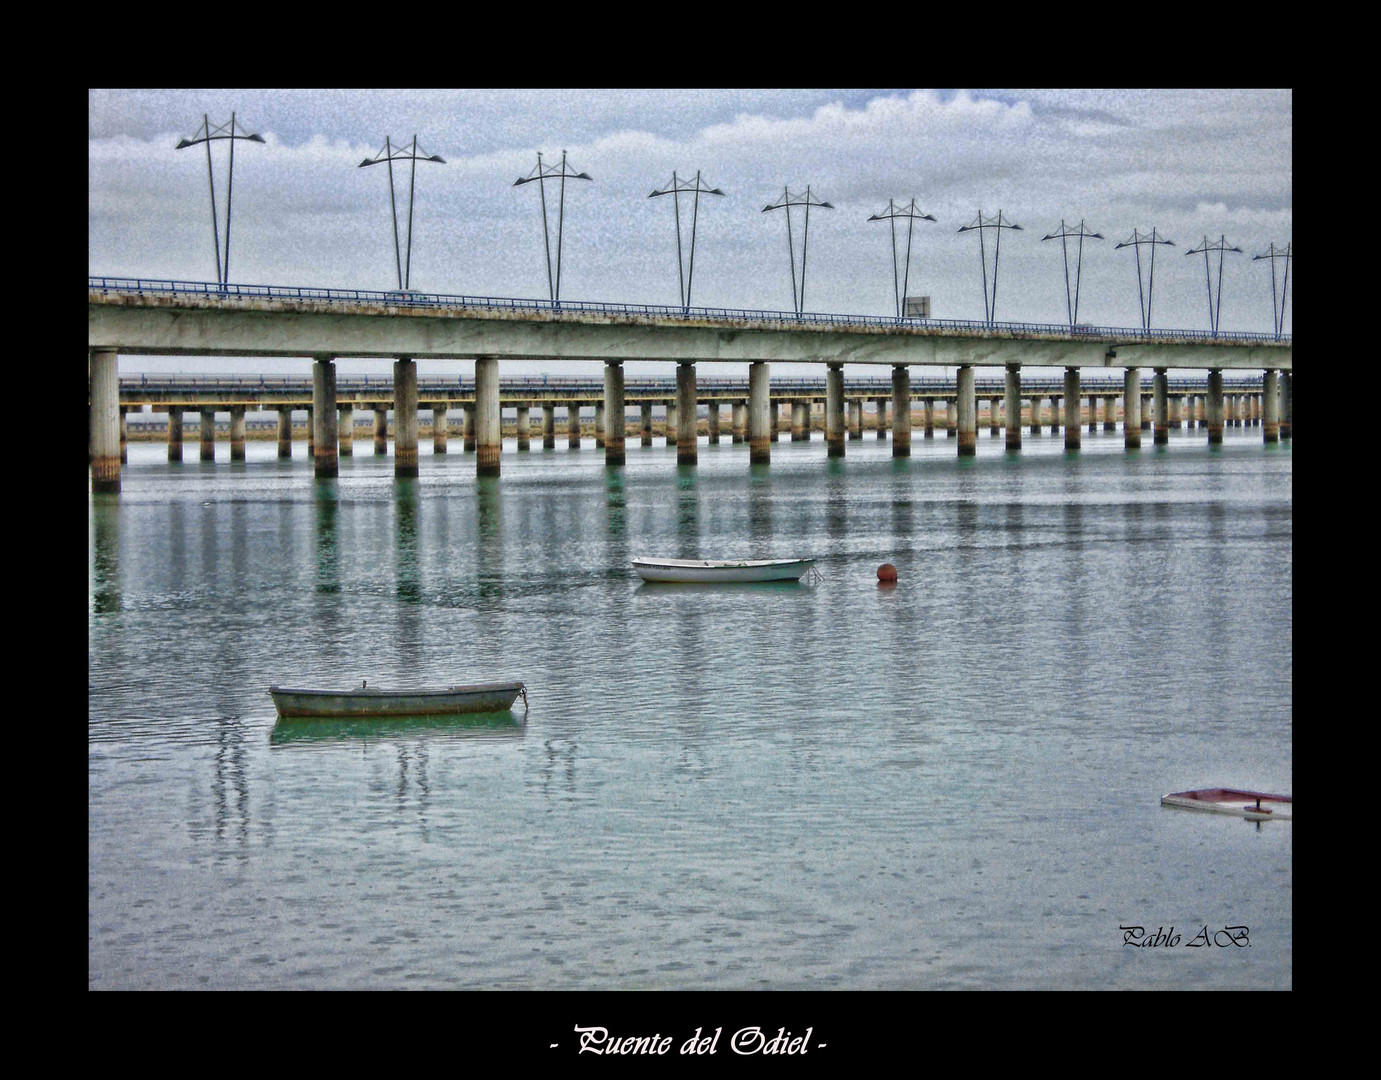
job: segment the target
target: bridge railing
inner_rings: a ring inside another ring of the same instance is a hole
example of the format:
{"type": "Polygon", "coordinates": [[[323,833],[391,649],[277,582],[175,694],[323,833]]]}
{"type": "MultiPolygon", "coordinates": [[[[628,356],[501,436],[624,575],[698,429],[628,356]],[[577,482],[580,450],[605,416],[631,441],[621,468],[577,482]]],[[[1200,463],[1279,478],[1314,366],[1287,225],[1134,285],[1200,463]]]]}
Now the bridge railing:
{"type": "Polygon", "coordinates": [[[1215,333],[1174,329],[1119,328],[1024,322],[996,322],[908,317],[785,312],[781,311],[573,301],[547,301],[530,299],[418,293],[411,291],[388,291],[228,284],[151,279],[89,276],[89,291],[163,295],[197,295],[218,299],[269,299],[331,303],[367,303],[401,307],[444,308],[472,308],[579,314],[639,315],[687,321],[718,320],[789,322],[798,324],[933,328],[1002,333],[1100,337],[1114,336],[1126,341],[1291,341],[1291,335],[1222,331],[1215,333]]]}

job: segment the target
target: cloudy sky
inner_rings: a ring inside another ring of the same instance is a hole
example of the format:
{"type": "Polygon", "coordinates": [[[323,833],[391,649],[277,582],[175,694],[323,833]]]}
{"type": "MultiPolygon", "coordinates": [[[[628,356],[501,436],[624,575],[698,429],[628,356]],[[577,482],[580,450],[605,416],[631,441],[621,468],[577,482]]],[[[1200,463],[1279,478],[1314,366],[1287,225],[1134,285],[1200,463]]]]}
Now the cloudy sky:
{"type": "MultiPolygon", "coordinates": [[[[1001,210],[1024,231],[1004,232],[995,312],[999,321],[1065,322],[1065,278],[1059,241],[1040,237],[1081,220],[1107,239],[1085,243],[1079,321],[1108,326],[1140,326],[1135,258],[1114,245],[1153,227],[1178,246],[1158,248],[1153,317],[1156,327],[1209,328],[1204,259],[1184,252],[1223,235],[1245,254],[1226,256],[1220,326],[1223,330],[1269,330],[1272,316],[1269,266],[1250,257],[1292,239],[1292,94],[1288,91],[828,90],[92,90],[89,94],[89,273],[214,281],[215,262],[204,148],[174,149],[210,116],[212,126],[236,118],[266,144],[237,143],[230,275],[232,282],[383,290],[397,287],[386,168],[358,168],[382,149],[386,135],[443,157],[447,163],[418,165],[410,285],[425,292],[546,299],[548,290],[537,185],[512,186],[534,170],[538,150],[551,165],[567,150],[571,167],[594,178],[567,184],[561,294],[566,300],[677,304],[679,295],[672,200],[647,194],[698,171],[727,197],[701,200],[693,295],[695,305],[791,310],[792,286],[785,216],[761,208],[806,187],[836,208],[811,212],[805,306],[813,311],[891,315],[894,299],[889,227],[866,218],[912,198],[938,221],[916,225],[909,293],[931,296],[935,318],[983,319],[983,278],[977,237],[958,228],[1001,210]]],[[[226,142],[214,145],[218,208],[224,221],[226,142]]],[[[406,170],[398,174],[401,230],[406,228],[406,170]]],[[[799,258],[801,220],[792,212],[799,258]]]]}

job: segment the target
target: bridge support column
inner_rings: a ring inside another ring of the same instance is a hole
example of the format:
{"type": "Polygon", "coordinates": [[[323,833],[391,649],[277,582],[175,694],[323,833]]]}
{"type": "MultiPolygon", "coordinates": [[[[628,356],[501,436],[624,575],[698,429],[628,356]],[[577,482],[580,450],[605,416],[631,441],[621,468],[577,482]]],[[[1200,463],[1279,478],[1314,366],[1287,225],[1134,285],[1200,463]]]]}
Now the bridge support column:
{"type": "Polygon", "coordinates": [[[199,457],[201,461],[215,462],[215,410],[203,408],[200,412],[200,438],[199,457]]]}
{"type": "MultiPolygon", "coordinates": [[[[707,403],[707,422],[708,444],[717,445],[720,439],[720,401],[712,400],[707,403]]],[[[742,440],[736,423],[731,418],[731,436],[732,442],[737,443],[742,440]]],[[[734,406],[735,412],[738,407],[734,406]]]]}
{"type": "MultiPolygon", "coordinates": [[[[881,440],[886,439],[888,424],[888,398],[877,398],[875,404],[876,409],[875,430],[877,439],[881,440]]],[[[894,411],[896,407],[894,395],[892,407],[894,411]]],[[[894,377],[893,384],[895,389],[896,382],[894,365],[894,377]]],[[[908,373],[908,389],[909,387],[909,369],[904,368],[908,373]]],[[[909,423],[907,429],[909,436],[909,423]]]]}
{"type": "MultiPolygon", "coordinates": [[[[292,410],[290,406],[279,406],[277,410],[277,457],[281,459],[290,459],[292,455],[292,410]]],[[[180,426],[181,416],[179,412],[179,444],[181,439],[180,426]]],[[[179,461],[181,456],[179,447],[179,461]]]]}
{"type": "Polygon", "coordinates": [[[387,456],[388,450],[388,411],[386,407],[375,406],[373,410],[373,451],[375,456],[387,456]]]}
{"type": "Polygon", "coordinates": [[[792,441],[808,441],[810,437],[810,401],[793,400],[791,404],[792,413],[791,426],[792,441]]]}
{"type": "Polygon", "coordinates": [[[118,355],[115,349],[96,349],[89,353],[90,377],[91,472],[93,493],[119,493],[121,486],[121,461],[120,457],[118,355]]]}
{"type": "Polygon", "coordinates": [[[1292,372],[1281,370],[1279,378],[1279,419],[1278,424],[1279,436],[1281,440],[1292,439],[1292,372]]]}
{"type": "MultiPolygon", "coordinates": [[[[168,411],[167,456],[169,462],[176,462],[180,463],[183,459],[183,413],[180,406],[173,406],[168,411]]],[[[281,415],[282,411],[280,408],[280,446],[281,444],[281,415]]]]}
{"type": "Polygon", "coordinates": [[[1097,411],[1098,399],[1096,395],[1088,395],[1088,431],[1092,433],[1097,431],[1097,411]]]}
{"type": "Polygon", "coordinates": [[[1052,395],[1049,399],[1050,411],[1050,416],[1049,427],[1051,435],[1057,435],[1061,428],[1061,397],[1052,395]]]}
{"type": "Polygon", "coordinates": [[[602,399],[594,405],[594,431],[596,448],[605,448],[605,404],[602,399]]]}
{"type": "MultiPolygon", "coordinates": [[[[892,371],[892,457],[909,457],[911,452],[911,408],[909,367],[905,365],[894,365],[892,371]]],[[[878,399],[879,438],[883,438],[886,407],[885,399],[878,399]]]]}
{"type": "Polygon", "coordinates": [[[863,435],[862,424],[862,399],[851,399],[848,404],[848,440],[862,439],[863,435]]]}
{"type": "Polygon", "coordinates": [[[449,428],[448,418],[449,408],[449,402],[442,401],[433,403],[432,412],[432,427],[433,455],[448,453],[449,428]]]}
{"type": "Polygon", "coordinates": [[[677,367],[677,464],[693,465],[697,463],[697,449],[698,445],[697,426],[696,371],[694,363],[679,363],[677,367]]]}
{"type": "Polygon", "coordinates": [[[395,478],[410,478],[419,476],[418,453],[418,388],[416,362],[412,358],[402,357],[395,359],[393,366],[395,426],[395,478]]]}
{"type": "Polygon", "coordinates": [[[1265,369],[1263,376],[1262,415],[1263,443],[1274,443],[1279,441],[1278,385],[1278,373],[1272,369],[1265,369]]]}
{"type": "Polygon", "coordinates": [[[1172,395],[1169,400],[1169,427],[1175,429],[1181,428],[1182,402],[1184,407],[1192,411],[1192,397],[1185,399],[1179,395],[1172,395]]]}
{"type": "Polygon", "coordinates": [[[518,451],[528,451],[530,447],[530,407],[525,404],[517,406],[515,425],[518,451]]]}
{"type": "Polygon", "coordinates": [[[1068,367],[1065,372],[1065,398],[1067,405],[1064,445],[1066,450],[1078,450],[1081,446],[1081,432],[1082,428],[1080,412],[1081,399],[1080,394],[1080,372],[1078,367],[1068,367]]]}
{"type": "MultiPolygon", "coordinates": [[[[337,407],[339,457],[353,456],[353,421],[354,413],[353,406],[349,404],[342,404],[338,402],[337,407]]],[[[234,419],[232,411],[232,447],[231,458],[235,460],[233,427],[234,419]]]]}
{"type": "Polygon", "coordinates": [[[581,407],[578,403],[571,403],[567,408],[567,421],[568,449],[575,449],[581,446],[581,419],[580,415],[581,407]]]}
{"type": "Polygon", "coordinates": [[[1106,432],[1114,432],[1116,429],[1116,397],[1108,395],[1103,397],[1103,430],[1106,432]]]}
{"type": "Polygon", "coordinates": [[[845,436],[842,364],[831,363],[827,365],[826,382],[826,399],[825,432],[828,457],[841,457],[845,455],[845,436]]]}
{"type": "Polygon", "coordinates": [[[675,447],[678,441],[679,433],[679,418],[676,400],[674,399],[667,404],[664,424],[666,447],[675,447]]]}
{"type": "Polygon", "coordinates": [[[957,368],[957,396],[956,407],[959,457],[976,455],[977,416],[973,366],[965,365],[957,368]]]}
{"type": "Polygon", "coordinates": [[[1221,444],[1223,439],[1224,417],[1223,379],[1221,369],[1211,369],[1208,374],[1208,391],[1206,405],[1209,444],[1221,444]]]}
{"type": "Polygon", "coordinates": [[[498,358],[491,356],[483,356],[475,358],[475,419],[477,454],[477,477],[496,477],[500,475],[501,435],[501,414],[498,358]]]}
{"type": "Polygon", "coordinates": [[[554,449],[556,440],[555,430],[555,405],[545,403],[542,407],[542,436],[544,449],[554,449]]]}
{"type": "Polygon", "coordinates": [[[306,415],[307,456],[310,462],[315,463],[315,408],[309,404],[306,408],[306,415]]]}
{"type": "Polygon", "coordinates": [[[230,406],[229,413],[230,456],[230,461],[245,461],[245,406],[230,406]]]}
{"type": "Polygon", "coordinates": [[[652,445],[653,437],[653,431],[652,404],[645,402],[640,406],[641,430],[641,445],[646,447],[652,445]]]}
{"type": "Polygon", "coordinates": [[[1146,431],[1151,429],[1152,406],[1152,396],[1142,393],[1139,396],[1140,402],[1141,430],[1146,431]]]}
{"type": "Polygon", "coordinates": [[[1005,447],[1009,450],[1020,450],[1022,443],[1021,416],[1021,378],[1019,365],[1008,365],[1006,369],[1005,384],[1005,408],[1006,436],[1005,447]]]}
{"type": "Polygon", "coordinates": [[[1153,375],[1153,443],[1159,445],[1168,444],[1169,415],[1168,410],[1168,385],[1167,368],[1156,368],[1153,375]]]}
{"type": "Polygon", "coordinates": [[[128,462],[127,407],[121,406],[119,409],[119,431],[120,459],[123,464],[128,462]]]}
{"type": "MultiPolygon", "coordinates": [[[[783,426],[783,420],[781,415],[782,403],[774,398],[769,405],[770,421],[770,441],[774,442],[779,441],[779,434],[783,426]]],[[[786,430],[790,432],[790,420],[789,413],[785,423],[786,430]]]]}
{"type": "Polygon", "coordinates": [[[472,401],[462,405],[462,431],[463,451],[468,452],[475,452],[477,447],[476,426],[476,403],[472,401]]]}
{"type": "Polygon", "coordinates": [[[957,410],[955,402],[946,397],[944,404],[945,408],[944,415],[944,420],[947,437],[955,437],[957,433],[957,410]]]}
{"type": "Polygon", "coordinates": [[[766,464],[770,462],[770,442],[775,436],[773,432],[775,415],[770,398],[770,364],[759,361],[749,365],[749,396],[747,410],[748,439],[750,448],[750,464],[766,464]]]}
{"type": "Polygon", "coordinates": [[[1042,430],[1042,424],[1040,408],[1040,398],[1034,396],[1029,399],[1030,413],[1030,434],[1040,434],[1042,430]]]}
{"type": "Polygon", "coordinates": [[[604,406],[605,428],[604,445],[606,466],[620,466],[626,463],[626,431],[624,369],[621,362],[606,361],[604,369],[604,406]]]}
{"type": "Polygon", "coordinates": [[[1124,449],[1139,449],[1141,445],[1141,432],[1142,428],[1140,412],[1142,399],[1140,392],[1140,371],[1136,368],[1126,368],[1124,378],[1124,449]]]}
{"type": "Polygon", "coordinates": [[[1001,398],[989,398],[989,429],[990,437],[997,437],[1001,432],[1001,398]]]}
{"type": "MultiPolygon", "coordinates": [[[[329,357],[318,357],[313,362],[313,438],[314,476],[319,479],[338,477],[337,384],[335,362],[329,357]]],[[[203,460],[206,456],[206,414],[203,412],[203,460]]]]}
{"type": "MultiPolygon", "coordinates": [[[[748,432],[748,422],[749,406],[747,401],[733,402],[731,409],[731,435],[734,443],[739,443],[751,438],[748,432]]],[[[717,405],[715,409],[717,413],[717,405]]]]}

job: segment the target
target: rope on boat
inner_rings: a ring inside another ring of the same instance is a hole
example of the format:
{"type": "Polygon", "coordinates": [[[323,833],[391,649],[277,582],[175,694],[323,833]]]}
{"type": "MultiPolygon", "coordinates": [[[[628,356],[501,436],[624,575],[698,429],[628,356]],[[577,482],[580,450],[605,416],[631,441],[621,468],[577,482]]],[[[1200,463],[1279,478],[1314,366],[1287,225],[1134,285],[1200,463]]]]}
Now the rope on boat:
{"type": "Polygon", "coordinates": [[[524,703],[524,712],[527,713],[529,708],[528,696],[524,685],[520,683],[519,686],[519,693],[524,703]]]}

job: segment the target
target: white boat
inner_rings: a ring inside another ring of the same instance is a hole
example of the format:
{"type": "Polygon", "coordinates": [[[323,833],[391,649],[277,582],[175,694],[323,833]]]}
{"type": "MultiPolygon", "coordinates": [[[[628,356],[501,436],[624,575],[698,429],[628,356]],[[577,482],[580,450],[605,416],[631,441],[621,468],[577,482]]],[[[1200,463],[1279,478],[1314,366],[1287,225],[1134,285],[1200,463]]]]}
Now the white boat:
{"type": "Polygon", "coordinates": [[[1162,796],[1162,805],[1244,817],[1250,820],[1292,820],[1292,796],[1223,788],[1209,788],[1172,793],[1162,796]]]}
{"type": "Polygon", "coordinates": [[[526,688],[520,680],[457,686],[438,689],[384,690],[362,684],[361,688],[340,691],[332,690],[270,687],[269,691],[281,718],[329,718],[398,717],[458,714],[509,710],[520,694],[527,703],[526,688]]]}
{"type": "Polygon", "coordinates": [[[787,581],[798,581],[813,565],[815,559],[717,560],[701,560],[636,558],[632,561],[634,569],[644,581],[654,582],[701,583],[729,583],[787,581]]]}

